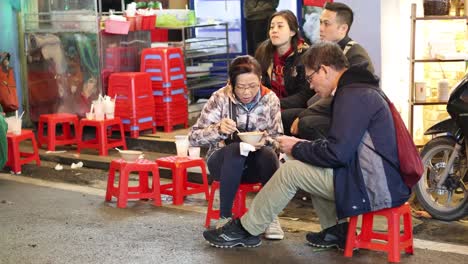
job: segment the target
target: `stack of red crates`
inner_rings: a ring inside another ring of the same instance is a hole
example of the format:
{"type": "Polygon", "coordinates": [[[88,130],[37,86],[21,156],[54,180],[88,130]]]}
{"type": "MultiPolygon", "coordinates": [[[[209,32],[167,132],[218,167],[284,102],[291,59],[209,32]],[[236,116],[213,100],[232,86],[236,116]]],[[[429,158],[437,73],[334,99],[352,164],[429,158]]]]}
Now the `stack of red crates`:
{"type": "Polygon", "coordinates": [[[141,57],[140,71],[150,74],[151,78],[152,93],[154,98],[155,106],[155,119],[157,127],[163,127],[165,132],[172,132],[174,125],[183,125],[186,129],[188,126],[188,104],[187,95],[186,76],[184,64],[184,57],[180,48],[166,47],[156,48],[143,49],[141,57]]]}
{"type": "Polygon", "coordinates": [[[120,73],[114,73],[109,76],[109,88],[108,95],[112,98],[116,98],[114,115],[121,118],[125,132],[130,132],[130,136],[133,138],[138,138],[140,131],[151,129],[154,134],[155,132],[155,127],[154,114],[155,116],[154,100],[152,94],[150,76],[149,74],[140,72],[124,72],[120,73]]]}

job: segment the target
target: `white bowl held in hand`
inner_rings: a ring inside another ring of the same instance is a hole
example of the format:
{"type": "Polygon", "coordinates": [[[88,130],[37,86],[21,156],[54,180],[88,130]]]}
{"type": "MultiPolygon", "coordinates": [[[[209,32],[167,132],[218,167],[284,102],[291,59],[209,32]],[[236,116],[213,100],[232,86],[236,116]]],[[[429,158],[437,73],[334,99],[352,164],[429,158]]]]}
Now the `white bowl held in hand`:
{"type": "Polygon", "coordinates": [[[142,151],[130,150],[119,150],[119,152],[122,158],[126,161],[130,162],[134,162],[138,159],[139,159],[142,154],[143,154],[142,151]]]}
{"type": "Polygon", "coordinates": [[[249,144],[252,145],[256,145],[262,138],[264,134],[263,132],[259,131],[254,131],[250,132],[244,132],[238,133],[239,138],[244,142],[249,144]]]}

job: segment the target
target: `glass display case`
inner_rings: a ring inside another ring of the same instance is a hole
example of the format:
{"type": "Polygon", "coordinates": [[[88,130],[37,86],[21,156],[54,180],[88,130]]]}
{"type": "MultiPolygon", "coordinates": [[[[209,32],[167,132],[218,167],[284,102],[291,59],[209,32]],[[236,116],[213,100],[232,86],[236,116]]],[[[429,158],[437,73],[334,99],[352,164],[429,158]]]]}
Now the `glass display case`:
{"type": "Polygon", "coordinates": [[[25,45],[26,67],[26,77],[29,113],[32,121],[37,121],[40,114],[63,112],[73,113],[83,116],[89,109],[92,101],[102,92],[99,83],[100,70],[99,51],[99,28],[97,6],[96,0],[22,0],[22,19],[25,45]]]}

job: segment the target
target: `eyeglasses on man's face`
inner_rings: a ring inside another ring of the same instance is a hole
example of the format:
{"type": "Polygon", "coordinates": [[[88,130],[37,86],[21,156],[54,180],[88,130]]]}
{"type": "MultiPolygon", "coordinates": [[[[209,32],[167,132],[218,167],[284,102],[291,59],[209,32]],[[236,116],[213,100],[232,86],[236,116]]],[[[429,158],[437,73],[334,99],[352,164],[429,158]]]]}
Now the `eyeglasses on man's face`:
{"type": "Polygon", "coordinates": [[[307,82],[310,84],[312,81],[313,76],[320,70],[321,69],[314,71],[310,74],[305,76],[307,82]]]}

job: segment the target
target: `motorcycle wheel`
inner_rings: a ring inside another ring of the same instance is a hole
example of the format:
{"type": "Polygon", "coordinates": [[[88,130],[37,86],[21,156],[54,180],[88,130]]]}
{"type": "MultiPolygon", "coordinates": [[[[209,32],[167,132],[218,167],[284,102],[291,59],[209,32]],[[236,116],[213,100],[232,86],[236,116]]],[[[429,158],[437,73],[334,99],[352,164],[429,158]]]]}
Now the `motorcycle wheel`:
{"type": "Polygon", "coordinates": [[[425,167],[425,171],[421,179],[415,187],[416,197],[425,210],[435,218],[441,220],[448,221],[452,221],[460,219],[465,216],[468,211],[468,191],[463,183],[464,177],[467,172],[467,160],[463,150],[454,162],[452,171],[439,192],[435,190],[441,173],[445,167],[447,161],[454,149],[456,143],[454,139],[445,135],[444,137],[437,137],[429,141],[423,148],[421,152],[422,161],[425,167]]]}

